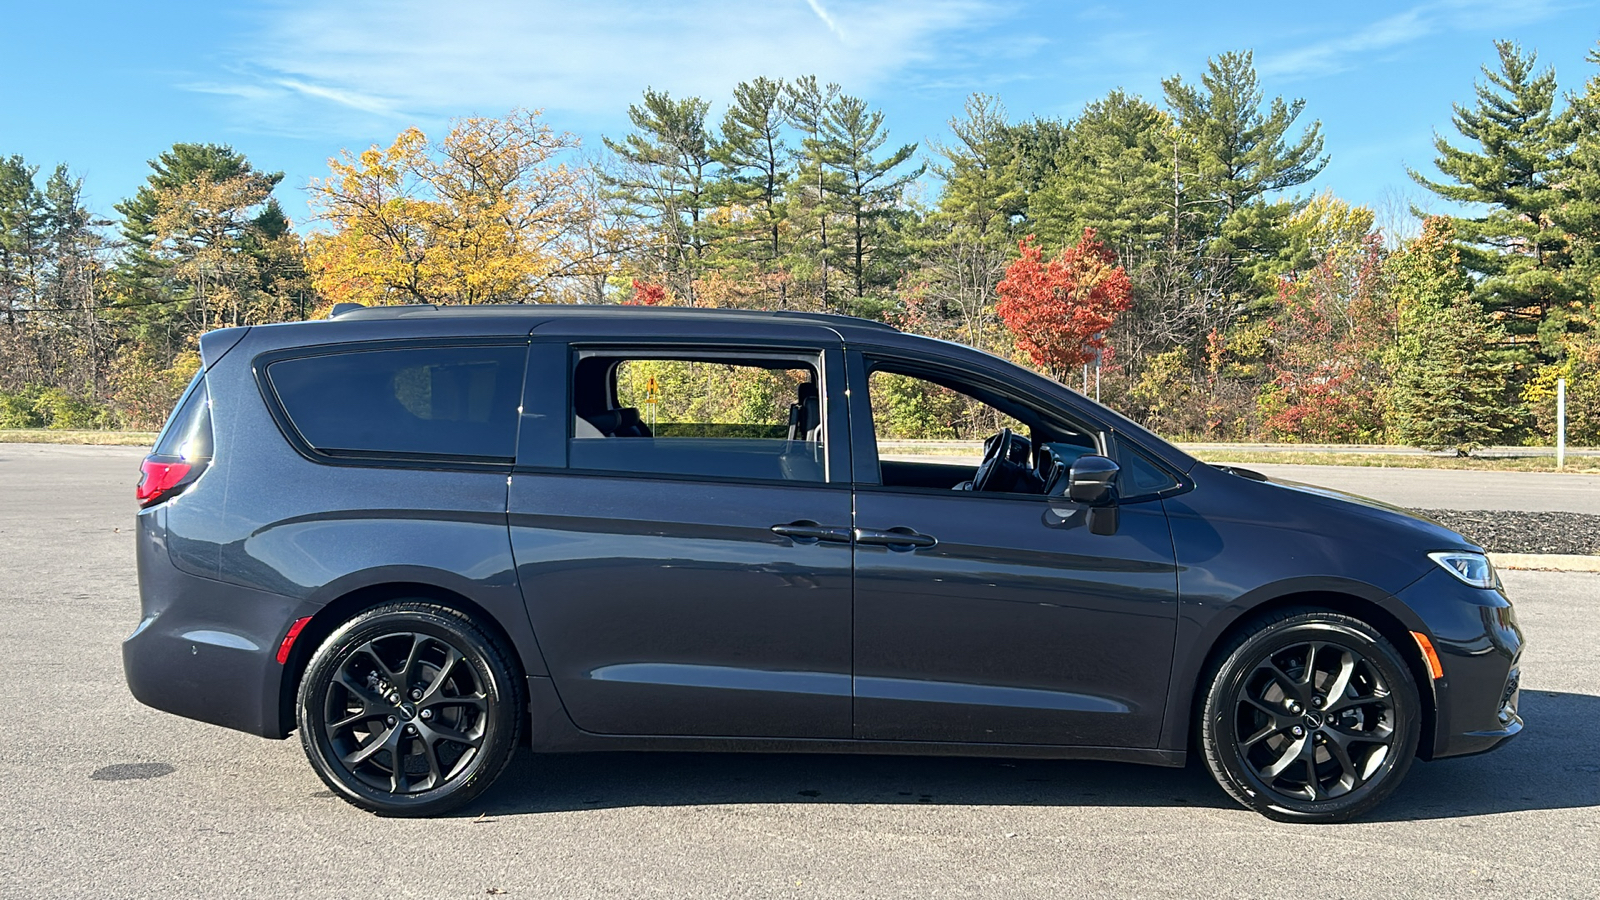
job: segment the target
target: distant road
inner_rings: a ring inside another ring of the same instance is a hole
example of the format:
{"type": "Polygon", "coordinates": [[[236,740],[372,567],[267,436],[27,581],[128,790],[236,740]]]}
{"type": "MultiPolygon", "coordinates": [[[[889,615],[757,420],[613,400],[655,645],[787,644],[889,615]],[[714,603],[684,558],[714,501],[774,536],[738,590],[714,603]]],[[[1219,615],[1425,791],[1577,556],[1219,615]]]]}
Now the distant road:
{"type": "MultiPolygon", "coordinates": [[[[1212,452],[1317,453],[1360,455],[1432,456],[1449,455],[1412,447],[1395,445],[1201,442],[1175,442],[1177,446],[1190,453],[1203,454],[1212,452]]],[[[894,452],[908,455],[923,452],[963,456],[981,456],[981,441],[933,441],[887,440],[880,445],[894,452]]],[[[1495,446],[1475,450],[1473,455],[1482,457],[1555,456],[1555,447],[1495,446]]],[[[1600,457],[1600,447],[1567,447],[1567,456],[1600,457]]]]}

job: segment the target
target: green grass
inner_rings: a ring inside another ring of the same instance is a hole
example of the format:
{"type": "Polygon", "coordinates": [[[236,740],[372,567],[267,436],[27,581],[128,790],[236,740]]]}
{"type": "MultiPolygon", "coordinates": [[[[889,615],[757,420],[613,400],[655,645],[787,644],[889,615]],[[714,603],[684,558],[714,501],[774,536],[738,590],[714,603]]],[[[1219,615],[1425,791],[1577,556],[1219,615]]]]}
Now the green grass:
{"type": "MultiPolygon", "coordinates": [[[[1243,451],[1208,450],[1194,452],[1195,456],[1210,463],[1318,465],[1499,471],[1557,472],[1554,456],[1498,457],[1454,457],[1429,455],[1334,453],[1307,451],[1243,451]]],[[[1569,457],[1562,473],[1600,474],[1600,457],[1569,457]]]]}
{"type": "Polygon", "coordinates": [[[149,447],[154,444],[156,432],[52,429],[0,429],[0,443],[37,443],[91,445],[120,445],[149,447]]]}

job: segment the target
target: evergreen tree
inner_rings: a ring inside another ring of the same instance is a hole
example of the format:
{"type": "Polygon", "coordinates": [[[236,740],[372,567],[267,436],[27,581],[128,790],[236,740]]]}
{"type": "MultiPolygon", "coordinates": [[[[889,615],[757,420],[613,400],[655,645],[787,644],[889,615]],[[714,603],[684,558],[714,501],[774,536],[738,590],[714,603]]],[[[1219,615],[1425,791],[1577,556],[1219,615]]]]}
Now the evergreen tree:
{"type": "Polygon", "coordinates": [[[791,220],[797,227],[797,245],[793,250],[793,269],[799,275],[814,275],[819,306],[826,309],[832,306],[830,277],[837,253],[830,235],[831,220],[837,215],[836,202],[838,173],[835,168],[839,148],[829,139],[827,129],[828,111],[840,95],[842,89],[836,84],[820,85],[814,76],[803,76],[785,86],[788,124],[801,134],[801,140],[793,156],[794,176],[790,183],[791,220]]]}
{"type": "Polygon", "coordinates": [[[667,93],[646,89],[642,104],[629,105],[629,117],[635,130],[619,142],[606,137],[603,142],[623,162],[622,172],[606,179],[615,199],[622,201],[655,226],[656,266],[680,294],[693,301],[696,282],[705,271],[705,254],[714,237],[709,214],[715,207],[715,161],[712,154],[713,139],[705,125],[710,103],[697,97],[675,100],[667,93]]]}
{"type": "Polygon", "coordinates": [[[1454,449],[1462,453],[1506,437],[1522,422],[1525,413],[1512,399],[1509,383],[1514,367],[1504,352],[1493,348],[1504,339],[1499,326],[1489,320],[1471,294],[1472,282],[1451,239],[1451,225],[1436,217],[1425,223],[1422,234],[1392,259],[1393,288],[1399,319],[1390,420],[1400,441],[1432,449],[1454,449]]]}
{"type": "Polygon", "coordinates": [[[37,297],[38,272],[41,262],[44,227],[43,200],[35,181],[37,166],[29,166],[20,155],[0,159],[0,305],[6,326],[16,328],[21,324],[37,297]]]}
{"type": "Polygon", "coordinates": [[[1079,238],[1085,228],[1093,228],[1102,241],[1115,250],[1126,261],[1165,242],[1171,229],[1172,157],[1173,136],[1170,117],[1140,98],[1117,90],[1089,104],[1072,126],[1070,141],[1060,157],[1060,169],[1031,199],[1034,231],[1048,247],[1066,246],[1079,238]]]}
{"type": "Polygon", "coordinates": [[[1027,196],[1020,177],[1015,133],[1008,122],[1005,107],[997,97],[974,93],[965,101],[963,117],[953,117],[947,122],[956,141],[947,145],[935,144],[933,149],[943,161],[933,165],[932,170],[943,183],[936,214],[952,227],[962,227],[998,246],[1014,245],[1013,222],[1021,218],[1027,207],[1027,196]]]}
{"type": "Polygon", "coordinates": [[[844,267],[852,282],[855,299],[863,298],[869,285],[878,286],[896,281],[897,273],[875,272],[873,264],[888,254],[895,239],[888,219],[898,210],[905,187],[924,173],[923,165],[895,174],[915,153],[917,144],[903,145],[879,159],[876,155],[888,140],[882,111],[869,110],[864,100],[843,94],[829,104],[824,122],[829,162],[837,175],[831,184],[843,222],[842,238],[846,248],[844,267]]]}
{"type": "Polygon", "coordinates": [[[1268,202],[1266,196],[1308,183],[1327,166],[1319,122],[1313,122],[1297,135],[1290,135],[1305,106],[1303,98],[1288,102],[1277,96],[1267,103],[1253,64],[1252,52],[1229,52],[1210,60],[1199,86],[1187,84],[1178,75],[1163,81],[1166,99],[1180,131],[1177,180],[1181,191],[1174,208],[1195,213],[1190,220],[1205,232],[1208,253],[1226,260],[1228,270],[1243,277],[1231,286],[1236,290],[1255,288],[1256,294],[1269,295],[1277,257],[1284,248],[1283,227],[1300,205],[1293,201],[1268,202]]]}
{"type": "Polygon", "coordinates": [[[1534,336],[1550,311],[1571,299],[1572,289],[1563,276],[1571,261],[1567,235],[1556,219],[1561,200],[1562,160],[1571,137],[1571,117],[1554,109],[1556,81],[1553,69],[1536,70],[1536,55],[1509,41],[1498,41],[1498,68],[1482,67],[1486,82],[1477,83],[1474,106],[1456,105],[1453,121],[1458,132],[1475,146],[1460,149],[1441,136],[1435,137],[1436,165],[1446,179],[1436,182],[1412,170],[1411,177],[1438,196],[1457,203],[1483,204],[1487,211],[1483,215],[1447,217],[1456,238],[1464,243],[1460,254],[1467,269],[1480,277],[1473,294],[1486,310],[1502,319],[1513,337],[1534,336]]]}
{"type": "MultiPolygon", "coordinates": [[[[1573,298],[1600,298],[1600,73],[1588,78],[1583,91],[1569,94],[1570,135],[1573,141],[1559,176],[1561,203],[1552,213],[1555,223],[1564,231],[1569,242],[1572,268],[1566,275],[1573,298]]],[[[1590,63],[1600,65],[1600,48],[1590,50],[1586,58],[1590,63]]]]}
{"type": "Polygon", "coordinates": [[[733,103],[724,115],[720,142],[714,147],[713,156],[724,168],[724,193],[728,200],[750,215],[750,226],[742,236],[746,241],[759,244],[762,257],[769,267],[775,266],[783,253],[781,243],[785,212],[782,206],[782,196],[789,177],[790,153],[783,133],[785,114],[783,81],[759,77],[735,86],[733,103]]]}

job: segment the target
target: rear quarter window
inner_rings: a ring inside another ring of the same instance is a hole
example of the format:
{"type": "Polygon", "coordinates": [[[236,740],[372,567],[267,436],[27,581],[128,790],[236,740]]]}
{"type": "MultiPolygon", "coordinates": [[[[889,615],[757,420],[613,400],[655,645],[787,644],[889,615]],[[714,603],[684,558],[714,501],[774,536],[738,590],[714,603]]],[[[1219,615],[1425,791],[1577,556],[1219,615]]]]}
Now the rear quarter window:
{"type": "Polygon", "coordinates": [[[313,450],[333,456],[460,459],[509,463],[513,459],[527,348],[521,345],[433,347],[389,350],[365,349],[273,361],[266,368],[266,378],[294,430],[313,450]]]}

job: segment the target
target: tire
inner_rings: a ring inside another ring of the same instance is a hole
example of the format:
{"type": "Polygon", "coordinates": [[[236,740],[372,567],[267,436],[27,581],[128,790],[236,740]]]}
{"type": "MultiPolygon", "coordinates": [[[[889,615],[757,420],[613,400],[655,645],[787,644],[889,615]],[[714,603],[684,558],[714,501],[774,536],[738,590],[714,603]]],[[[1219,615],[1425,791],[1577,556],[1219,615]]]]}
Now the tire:
{"type": "Polygon", "coordinates": [[[404,600],[366,610],[334,631],[315,652],[301,681],[296,704],[301,741],[313,768],[334,793],[358,807],[386,816],[419,817],[437,815],[466,804],[486,790],[506,768],[517,746],[523,707],[520,673],[503,644],[465,613],[423,600],[404,600]]]}
{"type": "Polygon", "coordinates": [[[1332,611],[1301,610],[1280,611],[1248,629],[1223,649],[1205,697],[1199,737],[1207,767],[1226,792],[1247,807],[1281,822],[1336,823],[1360,816],[1384,800],[1402,780],[1414,759],[1420,734],[1421,702],[1412,673],[1392,644],[1367,623],[1332,611]]]}

